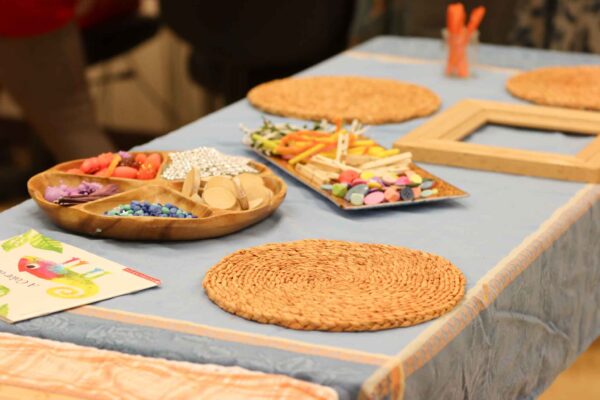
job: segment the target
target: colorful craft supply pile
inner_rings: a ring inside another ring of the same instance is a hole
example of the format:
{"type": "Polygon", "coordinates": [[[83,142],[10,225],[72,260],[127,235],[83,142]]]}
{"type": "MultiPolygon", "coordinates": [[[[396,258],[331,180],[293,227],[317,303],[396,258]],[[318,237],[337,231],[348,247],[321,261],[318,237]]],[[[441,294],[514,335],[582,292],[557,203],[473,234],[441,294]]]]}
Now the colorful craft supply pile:
{"type": "Polygon", "coordinates": [[[44,195],[45,200],[64,206],[70,206],[78,204],[90,202],[105,197],[110,196],[118,192],[118,187],[114,184],[103,185],[99,183],[84,181],[75,187],[70,187],[65,184],[62,184],[58,186],[50,186],[46,187],[44,195]]]}
{"type": "Polygon", "coordinates": [[[278,156],[289,161],[293,165],[298,163],[318,154],[331,158],[337,158],[340,147],[345,147],[348,155],[361,155],[381,158],[397,154],[400,150],[394,149],[386,149],[373,141],[362,136],[365,130],[361,124],[355,120],[347,130],[341,126],[341,122],[335,125],[330,124],[325,121],[314,124],[311,128],[299,127],[288,124],[276,124],[264,119],[263,126],[255,130],[243,128],[246,134],[245,143],[269,156],[278,156]]]}
{"type": "Polygon", "coordinates": [[[322,189],[330,192],[337,197],[343,198],[354,206],[369,205],[374,205],[384,203],[392,203],[400,201],[411,201],[431,197],[438,194],[438,190],[435,188],[436,182],[428,179],[424,179],[419,175],[411,170],[407,170],[400,174],[390,173],[381,174],[373,171],[366,171],[359,173],[354,170],[344,170],[339,175],[336,183],[321,185],[322,189]]]}
{"type": "Polygon", "coordinates": [[[124,151],[120,151],[117,153],[103,153],[98,156],[85,159],[79,168],[73,168],[66,171],[67,173],[80,174],[88,174],[103,177],[111,177],[132,179],[149,180],[155,178],[162,163],[162,158],[160,154],[154,153],[148,155],[143,153],[132,154],[124,151]]]}
{"type": "Polygon", "coordinates": [[[250,160],[243,157],[232,156],[226,155],[213,148],[205,147],[200,147],[192,150],[169,153],[170,162],[162,173],[163,178],[169,180],[184,180],[192,168],[196,168],[201,178],[224,175],[233,176],[246,172],[251,173],[258,173],[249,163],[250,160]]]}
{"type": "Polygon", "coordinates": [[[105,212],[105,215],[110,216],[116,216],[129,217],[127,216],[140,217],[146,216],[155,217],[182,218],[198,218],[198,217],[170,203],[152,203],[145,201],[136,201],[134,200],[127,204],[119,205],[110,210],[105,212]]]}
{"type": "Polygon", "coordinates": [[[342,198],[353,206],[368,206],[386,203],[413,201],[437,196],[436,181],[424,178],[411,169],[412,161],[412,153],[399,153],[399,149],[387,149],[362,135],[363,127],[355,121],[347,131],[339,123],[335,126],[324,122],[318,123],[311,129],[296,127],[286,124],[274,124],[265,120],[262,127],[253,131],[246,129],[245,142],[267,155],[286,159],[297,175],[337,197],[342,198]]]}

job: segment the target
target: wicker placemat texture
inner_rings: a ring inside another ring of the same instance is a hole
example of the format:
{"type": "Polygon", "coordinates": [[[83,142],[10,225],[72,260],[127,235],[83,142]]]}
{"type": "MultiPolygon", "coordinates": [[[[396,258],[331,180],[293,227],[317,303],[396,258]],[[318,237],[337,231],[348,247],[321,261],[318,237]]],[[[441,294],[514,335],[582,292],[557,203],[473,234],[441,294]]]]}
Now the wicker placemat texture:
{"type": "Polygon", "coordinates": [[[330,121],[341,119],[348,121],[356,119],[365,124],[380,124],[398,122],[431,114],[439,108],[441,102],[438,96],[430,90],[424,87],[395,80],[348,76],[318,76],[314,77],[290,78],[271,81],[257,86],[248,93],[248,100],[256,107],[267,112],[279,115],[311,120],[326,119],[330,121]]]}
{"type": "Polygon", "coordinates": [[[508,80],[506,86],[508,91],[514,96],[542,105],[556,106],[579,109],[600,110],[600,66],[575,66],[573,67],[548,67],[536,69],[516,75],[508,80]]]}
{"type": "Polygon", "coordinates": [[[209,298],[224,310],[250,320],[302,330],[345,331],[371,331],[415,325],[435,318],[451,310],[464,295],[466,281],[462,272],[445,258],[417,250],[386,245],[327,240],[301,240],[292,242],[273,243],[237,251],[226,257],[208,271],[203,282],[203,286],[209,298]]]}

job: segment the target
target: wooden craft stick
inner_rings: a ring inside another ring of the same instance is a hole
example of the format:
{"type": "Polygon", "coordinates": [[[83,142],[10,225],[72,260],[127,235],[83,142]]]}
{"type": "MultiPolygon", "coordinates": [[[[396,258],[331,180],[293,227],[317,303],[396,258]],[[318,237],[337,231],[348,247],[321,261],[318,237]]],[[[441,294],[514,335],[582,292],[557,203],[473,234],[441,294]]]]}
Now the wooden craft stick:
{"type": "Polygon", "coordinates": [[[315,155],[310,159],[308,164],[316,166],[317,168],[333,172],[339,173],[344,170],[353,170],[359,173],[363,172],[361,169],[350,166],[327,157],[320,155],[315,155]]]}
{"type": "Polygon", "coordinates": [[[387,167],[368,170],[374,172],[377,176],[381,176],[387,173],[394,173],[396,174],[405,172],[410,169],[410,164],[401,164],[403,165],[398,165],[387,167]]]}
{"type": "Polygon", "coordinates": [[[372,169],[389,165],[392,165],[403,161],[412,159],[412,153],[406,152],[397,155],[376,160],[363,164],[359,167],[364,170],[368,169],[372,169]]]}
{"type": "Polygon", "coordinates": [[[289,165],[294,165],[303,160],[308,158],[322,150],[325,146],[325,144],[317,144],[293,158],[289,160],[289,165]]]}
{"type": "Polygon", "coordinates": [[[320,169],[327,171],[338,173],[342,170],[341,166],[333,160],[329,158],[319,155],[315,155],[308,161],[307,165],[313,166],[320,169]]]}
{"type": "Polygon", "coordinates": [[[306,164],[302,166],[304,167],[304,168],[310,171],[314,174],[330,179],[334,179],[338,178],[339,174],[339,173],[324,170],[313,166],[308,164],[306,164]]]}
{"type": "Polygon", "coordinates": [[[307,165],[297,164],[295,168],[299,175],[300,175],[314,184],[320,186],[329,182],[330,179],[319,174],[315,174],[314,170],[306,166],[307,165]]]}
{"type": "Polygon", "coordinates": [[[122,159],[119,154],[115,154],[112,159],[107,169],[106,174],[107,177],[111,177],[114,171],[122,159]]]}
{"type": "Polygon", "coordinates": [[[377,159],[378,158],[368,155],[348,154],[345,161],[347,165],[355,167],[377,159]]]}

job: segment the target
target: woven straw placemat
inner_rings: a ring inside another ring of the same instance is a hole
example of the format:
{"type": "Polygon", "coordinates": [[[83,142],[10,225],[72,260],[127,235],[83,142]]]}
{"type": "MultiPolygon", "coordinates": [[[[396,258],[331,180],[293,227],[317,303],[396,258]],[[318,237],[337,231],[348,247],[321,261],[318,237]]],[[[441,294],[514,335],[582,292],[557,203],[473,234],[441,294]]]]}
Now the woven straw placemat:
{"type": "Polygon", "coordinates": [[[349,121],[356,119],[365,124],[378,124],[398,122],[431,114],[439,108],[441,102],[436,94],[424,87],[395,80],[347,76],[318,76],[315,77],[289,78],[271,81],[257,86],[248,93],[248,100],[256,107],[267,112],[279,115],[311,120],[326,119],[330,121],[342,120],[349,121]]]}
{"type": "Polygon", "coordinates": [[[226,257],[208,271],[203,282],[208,297],[222,309],[247,319],[302,330],[347,331],[370,331],[415,325],[435,318],[452,309],[464,295],[466,281],[462,272],[449,261],[439,256],[411,249],[386,245],[326,240],[302,240],[293,242],[273,243],[237,251],[226,257]]]}
{"type": "Polygon", "coordinates": [[[536,69],[516,75],[508,80],[506,86],[508,91],[514,96],[542,105],[556,106],[579,109],[600,110],[600,66],[576,66],[574,67],[549,67],[536,69]]]}

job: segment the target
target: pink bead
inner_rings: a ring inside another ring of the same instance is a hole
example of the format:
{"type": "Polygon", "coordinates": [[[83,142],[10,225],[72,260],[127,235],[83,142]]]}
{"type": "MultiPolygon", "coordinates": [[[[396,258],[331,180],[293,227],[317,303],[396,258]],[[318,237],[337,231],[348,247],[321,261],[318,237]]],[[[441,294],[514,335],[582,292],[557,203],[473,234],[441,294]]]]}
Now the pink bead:
{"type": "Polygon", "coordinates": [[[400,200],[400,195],[397,189],[392,187],[385,190],[384,195],[385,200],[389,202],[395,202],[400,200]]]}
{"type": "Polygon", "coordinates": [[[396,180],[395,184],[401,186],[405,186],[409,184],[410,182],[409,178],[405,176],[402,176],[396,180]]]}
{"type": "Polygon", "coordinates": [[[382,203],[385,200],[384,193],[380,191],[375,191],[377,192],[372,192],[367,195],[364,199],[364,204],[367,205],[373,205],[382,203]]]}
{"type": "Polygon", "coordinates": [[[354,179],[351,183],[351,186],[355,186],[361,184],[365,184],[369,183],[365,180],[360,178],[356,178],[358,179],[354,179]]]}

